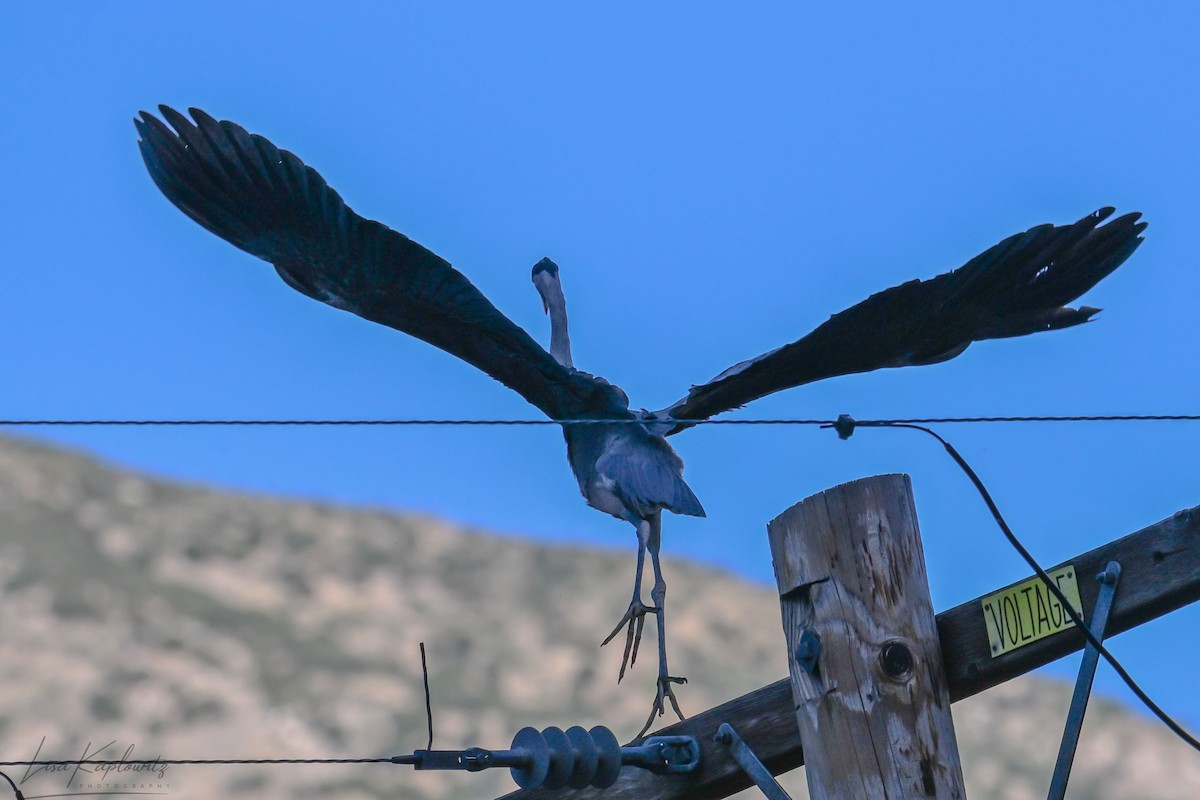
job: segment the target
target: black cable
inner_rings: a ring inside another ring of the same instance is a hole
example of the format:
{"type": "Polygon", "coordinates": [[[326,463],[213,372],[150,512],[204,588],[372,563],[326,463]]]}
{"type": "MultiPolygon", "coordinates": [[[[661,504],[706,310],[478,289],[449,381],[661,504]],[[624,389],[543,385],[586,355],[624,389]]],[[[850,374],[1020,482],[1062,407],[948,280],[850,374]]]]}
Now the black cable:
{"type": "MultiPolygon", "coordinates": [[[[89,426],[165,427],[174,426],[187,427],[316,426],[535,426],[577,424],[645,424],[654,422],[638,418],[618,419],[448,419],[429,418],[415,419],[224,419],[213,418],[207,419],[46,419],[0,419],[0,426],[28,427],[89,426]]],[[[856,421],[858,426],[893,427],[908,425],[988,423],[1125,422],[1200,421],[1200,414],[1131,415],[1049,415],[906,418],[856,421]]],[[[831,426],[834,420],[784,418],[762,419],[667,419],[658,423],[690,426],[703,425],[804,425],[831,426]]]]}
{"type": "Polygon", "coordinates": [[[425,642],[420,642],[420,649],[426,710],[427,714],[428,738],[427,750],[432,750],[434,737],[433,728],[433,717],[431,703],[431,698],[429,680],[429,674],[427,664],[425,642]]]}
{"type": "MultiPolygon", "coordinates": [[[[1112,667],[1138,699],[1165,725],[1178,737],[1194,749],[1200,752],[1200,741],[1187,731],[1149,696],[1093,633],[1062,591],[1019,540],[1008,525],[981,479],[956,449],[948,442],[934,431],[921,425],[898,421],[888,422],[877,421],[864,423],[871,427],[907,428],[922,431],[937,439],[975,486],[1008,541],[1060,603],[1065,611],[1085,638],[1112,667]]],[[[842,434],[843,426],[853,430],[854,420],[843,417],[839,422],[838,433],[842,434]]]]}
{"type": "MultiPolygon", "coordinates": [[[[554,420],[450,419],[204,419],[115,419],[24,419],[0,420],[0,425],[25,427],[42,426],[79,426],[167,427],[171,426],[190,427],[311,426],[532,426],[561,424],[554,420]]],[[[607,421],[608,422],[631,422],[634,420],[607,421]]],[[[590,421],[579,420],[574,422],[586,423],[590,421]]]]}
{"type": "Polygon", "coordinates": [[[921,418],[871,421],[871,424],[886,426],[929,424],[984,423],[1068,422],[1114,422],[1137,421],[1200,421],[1200,414],[1176,414],[1170,415],[1131,414],[1127,415],[1043,415],[921,418]]]}
{"type": "Polygon", "coordinates": [[[0,770],[0,775],[11,787],[14,792],[16,800],[25,800],[23,793],[20,790],[17,784],[4,772],[0,770]]]}
{"type": "Polygon", "coordinates": [[[157,765],[169,766],[188,765],[262,765],[345,764],[397,763],[402,756],[390,757],[360,758],[298,758],[276,759],[92,759],[66,760],[0,761],[0,767],[60,766],[91,765],[119,766],[123,764],[152,766],[157,765]]]}

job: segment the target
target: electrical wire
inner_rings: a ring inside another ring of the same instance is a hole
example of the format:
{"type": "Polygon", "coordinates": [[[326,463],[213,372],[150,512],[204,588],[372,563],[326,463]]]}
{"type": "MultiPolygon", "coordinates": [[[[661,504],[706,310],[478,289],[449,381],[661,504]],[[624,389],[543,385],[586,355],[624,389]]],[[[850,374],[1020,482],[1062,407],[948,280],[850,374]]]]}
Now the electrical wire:
{"type": "Polygon", "coordinates": [[[10,786],[14,792],[15,800],[26,800],[18,785],[8,774],[0,770],[0,775],[10,786]]]}
{"type": "Polygon", "coordinates": [[[420,646],[421,663],[422,669],[428,732],[428,737],[427,750],[432,750],[434,738],[433,725],[433,719],[427,660],[425,643],[421,641],[420,646]]]}
{"type": "Polygon", "coordinates": [[[43,767],[85,765],[108,766],[133,765],[146,766],[160,765],[165,766],[192,765],[297,765],[308,764],[331,765],[371,764],[376,763],[399,764],[404,756],[355,758],[291,758],[269,759],[94,759],[56,760],[0,761],[0,767],[35,766],[43,767]]]}
{"type": "MultiPolygon", "coordinates": [[[[450,419],[428,418],[398,419],[309,419],[265,418],[225,419],[129,418],[87,419],[14,418],[0,421],[0,426],[24,427],[117,426],[140,427],[192,427],[311,426],[315,427],[346,426],[514,426],[646,424],[656,421],[637,418],[615,419],[450,419]]],[[[1127,414],[1123,415],[1043,415],[905,418],[856,421],[858,426],[893,427],[908,425],[991,423],[1137,422],[1200,421],[1200,414],[1127,414]]],[[[825,419],[773,418],[769,419],[676,419],[666,418],[659,423],[689,426],[710,425],[745,426],[765,425],[832,426],[836,421],[825,419]]]]}

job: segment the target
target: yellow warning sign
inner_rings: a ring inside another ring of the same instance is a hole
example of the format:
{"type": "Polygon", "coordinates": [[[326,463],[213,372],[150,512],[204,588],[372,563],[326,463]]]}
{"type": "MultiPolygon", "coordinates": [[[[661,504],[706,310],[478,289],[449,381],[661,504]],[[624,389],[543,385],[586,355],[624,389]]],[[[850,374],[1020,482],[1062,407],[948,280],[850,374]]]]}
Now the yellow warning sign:
{"type": "MultiPolygon", "coordinates": [[[[1030,643],[1074,626],[1061,604],[1042,582],[1040,578],[1036,577],[985,597],[981,600],[992,656],[997,657],[1030,643]]],[[[1074,566],[1069,565],[1047,573],[1067,598],[1076,612],[1083,615],[1074,566]]]]}

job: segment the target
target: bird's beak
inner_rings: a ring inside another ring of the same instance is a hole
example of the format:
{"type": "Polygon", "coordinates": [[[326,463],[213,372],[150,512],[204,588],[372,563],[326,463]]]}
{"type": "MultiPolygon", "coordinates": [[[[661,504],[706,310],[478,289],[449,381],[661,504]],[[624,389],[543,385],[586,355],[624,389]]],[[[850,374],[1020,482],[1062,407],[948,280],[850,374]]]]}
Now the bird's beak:
{"type": "Polygon", "coordinates": [[[544,296],[542,298],[544,313],[548,315],[548,304],[544,296]]]}

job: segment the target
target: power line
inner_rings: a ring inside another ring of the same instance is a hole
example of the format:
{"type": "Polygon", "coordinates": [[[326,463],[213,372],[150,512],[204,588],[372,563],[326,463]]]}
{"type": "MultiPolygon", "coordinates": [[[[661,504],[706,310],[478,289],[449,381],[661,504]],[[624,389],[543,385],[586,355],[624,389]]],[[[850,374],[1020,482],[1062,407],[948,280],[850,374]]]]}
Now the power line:
{"type": "Polygon", "coordinates": [[[405,756],[391,757],[347,758],[291,758],[269,759],[94,759],[56,760],[0,761],[0,767],[37,766],[41,767],[87,765],[106,766],[117,766],[124,765],[139,766],[216,765],[220,766],[239,765],[345,765],[378,763],[395,764],[403,764],[405,756]]]}
{"type": "MultiPolygon", "coordinates": [[[[651,424],[657,421],[637,418],[619,419],[457,419],[425,418],[393,419],[340,418],[322,419],[276,418],[213,418],[191,419],[169,418],[114,418],[100,419],[78,418],[28,418],[0,420],[0,426],[24,427],[282,427],[389,426],[519,426],[651,424]]],[[[909,418],[862,420],[855,422],[860,427],[892,427],[904,425],[1006,423],[1145,422],[1200,422],[1200,414],[1126,414],[1122,415],[1041,415],[909,418]]],[[[829,419],[774,418],[766,419],[668,419],[658,423],[689,426],[708,425],[743,426],[813,426],[834,427],[838,421],[829,419]]]]}

